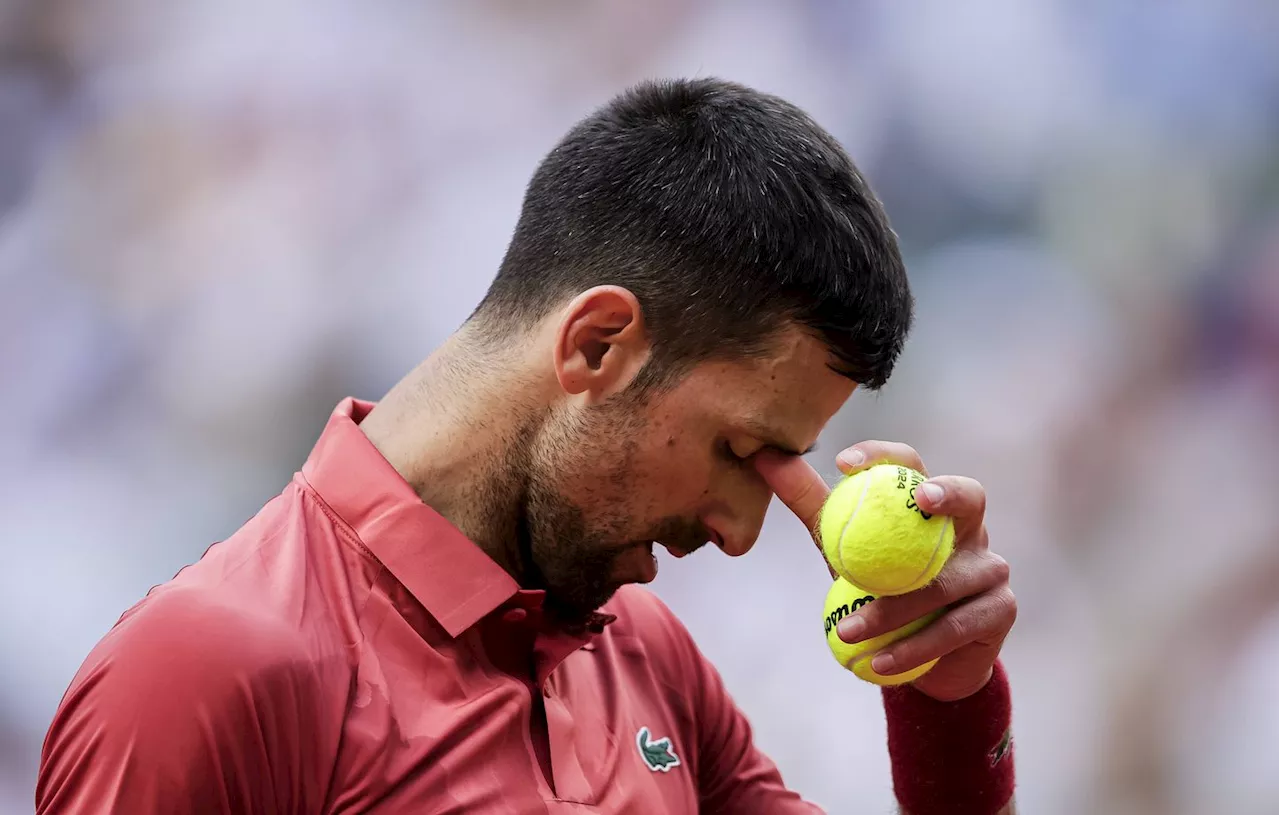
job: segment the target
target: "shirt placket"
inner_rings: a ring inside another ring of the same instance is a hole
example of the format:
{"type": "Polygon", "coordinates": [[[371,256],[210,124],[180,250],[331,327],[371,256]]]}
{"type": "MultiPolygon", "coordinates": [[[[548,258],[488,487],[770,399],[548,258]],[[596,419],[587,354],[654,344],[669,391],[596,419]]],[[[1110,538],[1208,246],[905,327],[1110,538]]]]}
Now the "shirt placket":
{"type": "Polygon", "coordinates": [[[535,678],[543,699],[556,797],[562,800],[587,803],[595,799],[594,792],[579,760],[574,716],[558,688],[556,673],[561,663],[585,643],[585,639],[559,634],[540,633],[535,643],[535,678]]]}

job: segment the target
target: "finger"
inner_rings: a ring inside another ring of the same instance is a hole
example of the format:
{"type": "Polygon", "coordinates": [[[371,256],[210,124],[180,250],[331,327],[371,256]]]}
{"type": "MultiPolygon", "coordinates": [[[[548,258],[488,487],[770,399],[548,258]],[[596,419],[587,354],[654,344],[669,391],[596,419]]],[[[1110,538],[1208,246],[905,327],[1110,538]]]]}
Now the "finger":
{"type": "MultiPolygon", "coordinates": [[[[771,490],[804,524],[820,554],[822,550],[819,528],[819,523],[822,507],[830,491],[829,487],[813,467],[801,457],[788,455],[771,450],[763,450],[752,458],[752,462],[771,490]]],[[[828,572],[834,581],[836,574],[823,555],[828,572]]]]}
{"type": "Polygon", "coordinates": [[[957,546],[968,548],[985,548],[987,536],[973,534],[983,529],[986,505],[986,493],[982,484],[971,478],[960,476],[937,476],[929,479],[915,488],[913,497],[923,511],[952,517],[956,532],[957,546]]]}
{"type": "Polygon", "coordinates": [[[887,633],[928,614],[1008,584],[1009,564],[995,553],[957,550],[951,557],[937,577],[927,586],[904,595],[879,598],[841,620],[837,630],[840,638],[852,644],[887,633]]]}
{"type": "Polygon", "coordinates": [[[817,471],[801,457],[789,455],[770,450],[763,450],[752,458],[752,462],[771,490],[804,524],[816,541],[821,511],[830,489],[817,471]]]}
{"type": "Polygon", "coordinates": [[[860,442],[840,452],[837,456],[837,467],[848,476],[877,464],[890,463],[908,467],[928,476],[928,472],[918,452],[906,443],[872,440],[860,442]]]}
{"type": "Polygon", "coordinates": [[[952,609],[920,631],[885,648],[872,659],[872,667],[877,673],[886,674],[905,672],[935,659],[939,659],[971,643],[996,644],[1004,640],[1016,617],[1016,603],[1010,590],[1003,588],[986,593],[952,609]]]}

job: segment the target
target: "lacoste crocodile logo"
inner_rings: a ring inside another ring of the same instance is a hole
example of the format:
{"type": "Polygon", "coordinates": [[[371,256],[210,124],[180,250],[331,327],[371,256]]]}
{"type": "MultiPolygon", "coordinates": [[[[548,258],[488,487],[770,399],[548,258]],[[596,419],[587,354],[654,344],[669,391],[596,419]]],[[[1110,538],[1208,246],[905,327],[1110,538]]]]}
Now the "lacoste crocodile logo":
{"type": "Polygon", "coordinates": [[[672,743],[670,737],[665,737],[651,740],[651,733],[648,727],[643,727],[636,733],[636,744],[642,759],[652,772],[668,772],[673,768],[681,765],[681,761],[672,748],[672,743]]]}
{"type": "Polygon", "coordinates": [[[1001,761],[1011,752],[1013,745],[1012,733],[1011,728],[1005,731],[1000,742],[988,753],[990,764],[993,767],[1001,761]]]}

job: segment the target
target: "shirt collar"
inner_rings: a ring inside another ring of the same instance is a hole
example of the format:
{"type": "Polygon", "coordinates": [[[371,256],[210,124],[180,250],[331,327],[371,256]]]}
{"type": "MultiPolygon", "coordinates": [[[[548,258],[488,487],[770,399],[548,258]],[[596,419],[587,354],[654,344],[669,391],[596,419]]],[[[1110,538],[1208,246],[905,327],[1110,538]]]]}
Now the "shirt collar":
{"type": "Polygon", "coordinates": [[[354,531],[360,540],[451,636],[455,637],[520,592],[517,582],[482,550],[422,500],[357,427],[375,404],[347,397],[335,408],[322,434],[301,471],[304,478],[329,507],[354,531]]]}
{"type": "MultiPolygon", "coordinates": [[[[374,403],[346,397],[333,411],[325,428],[302,469],[303,478],[337,516],[353,530],[357,537],[453,638],[511,599],[525,609],[541,608],[544,592],[520,589],[515,580],[471,540],[424,502],[357,427],[374,407],[374,403]]],[[[575,635],[586,640],[616,619],[614,614],[594,613],[575,635]]]]}

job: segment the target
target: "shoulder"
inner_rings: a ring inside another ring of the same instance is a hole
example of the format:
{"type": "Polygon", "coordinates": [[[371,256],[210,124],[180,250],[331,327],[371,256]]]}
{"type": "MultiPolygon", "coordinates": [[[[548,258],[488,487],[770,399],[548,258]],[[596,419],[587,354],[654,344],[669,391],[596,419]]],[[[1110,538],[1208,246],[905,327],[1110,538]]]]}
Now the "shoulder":
{"type": "Polygon", "coordinates": [[[265,701],[318,701],[326,689],[340,682],[345,661],[340,654],[326,657],[314,644],[273,609],[268,611],[224,598],[208,587],[162,586],[127,612],[90,653],[67,695],[91,694],[100,713],[153,717],[181,713],[183,706],[195,703],[203,707],[252,706],[265,701]]]}
{"type": "Polygon", "coordinates": [[[158,588],[127,612],[104,638],[100,646],[109,652],[125,651],[136,657],[158,652],[184,654],[202,666],[237,665],[245,667],[267,667],[274,664],[293,663],[306,657],[306,649],[297,628],[289,625],[275,609],[225,595],[208,586],[171,584],[158,588]]]}
{"type": "Polygon", "coordinates": [[[673,629],[684,631],[683,625],[673,611],[652,592],[637,585],[623,585],[600,611],[614,615],[618,618],[609,628],[634,636],[642,637],[668,633],[673,629]]]}
{"type": "Polygon", "coordinates": [[[676,614],[659,598],[649,590],[635,585],[622,586],[602,610],[618,618],[606,630],[608,635],[639,645],[646,657],[658,667],[667,669],[669,675],[688,676],[690,669],[703,659],[690,634],[676,614]]]}
{"type": "Polygon", "coordinates": [[[341,661],[319,659],[305,640],[283,620],[226,602],[207,590],[165,586],[131,609],[91,652],[60,703],[43,745],[37,793],[40,811],[87,811],[107,804],[120,811],[187,811],[196,802],[218,799],[245,802],[287,800],[318,802],[330,755],[339,741],[347,686],[341,661]]]}

